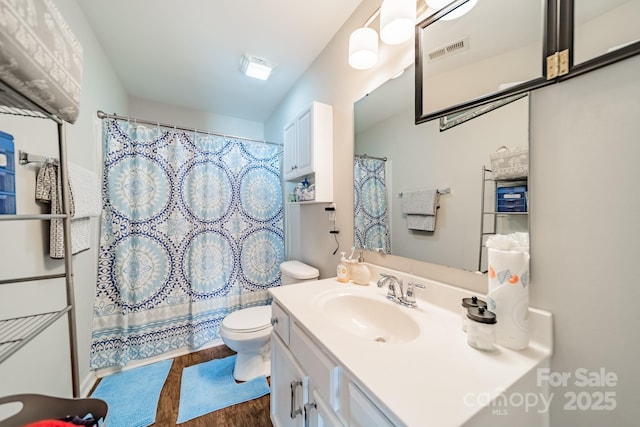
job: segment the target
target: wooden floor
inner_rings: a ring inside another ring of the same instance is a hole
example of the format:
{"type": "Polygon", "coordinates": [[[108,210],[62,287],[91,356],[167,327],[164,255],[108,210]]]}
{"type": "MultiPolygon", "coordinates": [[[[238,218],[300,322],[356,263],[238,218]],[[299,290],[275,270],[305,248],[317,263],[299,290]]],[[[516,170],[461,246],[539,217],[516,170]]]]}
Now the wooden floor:
{"type": "MultiPolygon", "coordinates": [[[[235,353],[224,345],[215,347],[175,358],[165,384],[161,393],[156,416],[156,423],[152,426],[159,427],[175,426],[178,414],[181,378],[183,368],[211,360],[223,358],[235,353]]],[[[181,427],[213,427],[217,426],[232,427],[272,427],[270,416],[270,394],[266,396],[219,410],[180,424],[181,427]]]]}

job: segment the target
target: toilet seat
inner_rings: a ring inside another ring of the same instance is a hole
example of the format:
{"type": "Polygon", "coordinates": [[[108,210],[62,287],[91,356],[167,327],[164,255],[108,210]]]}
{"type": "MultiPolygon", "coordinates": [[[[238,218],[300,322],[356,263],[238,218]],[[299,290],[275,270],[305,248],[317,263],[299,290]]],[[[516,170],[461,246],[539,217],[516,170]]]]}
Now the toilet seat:
{"type": "Polygon", "coordinates": [[[271,327],[271,306],[266,306],[250,307],[233,312],[225,317],[222,323],[222,328],[230,332],[239,333],[248,333],[260,331],[271,327]]]}

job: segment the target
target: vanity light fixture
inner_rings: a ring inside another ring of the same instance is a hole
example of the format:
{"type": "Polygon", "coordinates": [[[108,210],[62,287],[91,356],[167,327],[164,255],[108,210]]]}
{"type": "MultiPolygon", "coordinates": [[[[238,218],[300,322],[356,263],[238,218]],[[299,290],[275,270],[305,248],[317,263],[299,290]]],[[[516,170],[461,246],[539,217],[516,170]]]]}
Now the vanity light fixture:
{"type": "MultiPolygon", "coordinates": [[[[478,0],[470,0],[465,3],[441,18],[440,19],[444,21],[453,20],[459,18],[467,13],[476,5],[478,0]]],[[[426,0],[426,3],[429,8],[436,11],[441,9],[446,6],[452,2],[452,0],[426,0]]]]}
{"type": "Polygon", "coordinates": [[[373,67],[377,63],[378,53],[378,34],[372,28],[366,27],[361,27],[354,31],[349,38],[349,63],[354,69],[361,70],[365,70],[373,67]]]}
{"type": "Polygon", "coordinates": [[[262,58],[257,57],[244,54],[241,59],[240,70],[246,75],[250,77],[262,80],[267,80],[276,64],[274,64],[262,58]]]}
{"type": "Polygon", "coordinates": [[[414,34],[414,29],[416,21],[416,0],[383,0],[380,10],[380,37],[384,43],[391,45],[400,44],[410,39],[414,34]]]}
{"type": "Polygon", "coordinates": [[[363,70],[370,69],[377,63],[378,51],[378,33],[369,26],[376,18],[380,17],[380,37],[384,43],[391,45],[400,44],[410,39],[414,33],[416,18],[416,0],[383,0],[381,7],[377,9],[362,27],[355,30],[349,38],[349,63],[354,69],[363,70]]]}

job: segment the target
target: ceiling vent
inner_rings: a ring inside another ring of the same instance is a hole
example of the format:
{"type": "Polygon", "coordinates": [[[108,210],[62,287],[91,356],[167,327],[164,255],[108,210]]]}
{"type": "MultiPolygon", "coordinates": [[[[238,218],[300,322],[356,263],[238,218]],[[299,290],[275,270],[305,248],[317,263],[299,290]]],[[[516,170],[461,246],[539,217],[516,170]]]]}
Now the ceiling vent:
{"type": "Polygon", "coordinates": [[[428,59],[432,61],[461,51],[469,49],[469,37],[465,37],[457,41],[449,43],[439,48],[433,50],[427,53],[428,59]]]}

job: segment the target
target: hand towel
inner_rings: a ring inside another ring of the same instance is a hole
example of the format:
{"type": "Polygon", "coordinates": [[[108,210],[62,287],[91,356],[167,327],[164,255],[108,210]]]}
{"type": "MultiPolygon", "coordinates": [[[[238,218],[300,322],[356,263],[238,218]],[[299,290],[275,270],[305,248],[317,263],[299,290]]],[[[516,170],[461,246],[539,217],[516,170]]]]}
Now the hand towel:
{"type": "Polygon", "coordinates": [[[437,207],[439,198],[439,194],[437,190],[418,190],[414,191],[403,192],[401,204],[402,213],[407,214],[407,225],[408,229],[422,231],[435,231],[437,207]]]}
{"type": "MultiPolygon", "coordinates": [[[[48,203],[51,205],[50,213],[53,215],[63,214],[62,199],[62,188],[59,164],[58,161],[46,161],[39,170],[36,180],[35,200],[39,202],[48,203]]],[[[63,219],[52,219],[50,222],[50,257],[56,259],[64,258],[64,236],[63,219]]],[[[70,215],[75,213],[72,190],[70,189],[69,199],[70,215]]]]}
{"type": "Polygon", "coordinates": [[[95,217],[100,215],[101,211],[101,195],[99,183],[97,176],[94,172],[73,163],[69,163],[69,177],[70,185],[73,189],[75,210],[75,214],[71,220],[71,230],[72,254],[76,254],[90,248],[91,224],[90,217],[95,217]]]}
{"type": "Polygon", "coordinates": [[[403,192],[401,204],[402,213],[406,214],[429,215],[436,215],[436,212],[438,200],[438,194],[437,190],[419,190],[415,191],[411,191],[403,192]]]}
{"type": "Polygon", "coordinates": [[[408,229],[422,231],[435,231],[436,215],[421,215],[407,214],[407,225],[408,229]]]}
{"type": "Polygon", "coordinates": [[[74,218],[95,217],[100,216],[102,208],[102,201],[100,183],[97,174],[90,170],[70,162],[68,165],[70,183],[73,188],[75,211],[74,218]]]}

